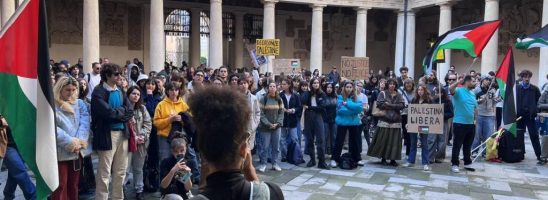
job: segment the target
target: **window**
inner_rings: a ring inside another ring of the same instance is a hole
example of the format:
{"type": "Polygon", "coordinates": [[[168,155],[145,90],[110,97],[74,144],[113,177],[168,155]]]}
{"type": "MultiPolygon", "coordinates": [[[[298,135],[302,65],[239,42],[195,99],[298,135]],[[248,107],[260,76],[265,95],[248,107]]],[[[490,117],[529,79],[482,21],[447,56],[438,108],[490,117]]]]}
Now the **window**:
{"type": "Polygon", "coordinates": [[[226,38],[234,38],[235,34],[235,18],[233,14],[231,13],[223,13],[222,17],[223,19],[222,25],[223,27],[223,36],[226,38]]]}
{"type": "Polygon", "coordinates": [[[245,16],[244,14],[244,37],[254,42],[256,39],[264,37],[263,36],[263,16],[261,15],[246,14],[245,16]]]}
{"type": "Polygon", "coordinates": [[[189,37],[190,31],[190,14],[187,10],[177,9],[170,9],[172,10],[167,12],[170,13],[167,17],[165,23],[164,30],[166,33],[166,35],[173,36],[180,36],[189,37]]]}

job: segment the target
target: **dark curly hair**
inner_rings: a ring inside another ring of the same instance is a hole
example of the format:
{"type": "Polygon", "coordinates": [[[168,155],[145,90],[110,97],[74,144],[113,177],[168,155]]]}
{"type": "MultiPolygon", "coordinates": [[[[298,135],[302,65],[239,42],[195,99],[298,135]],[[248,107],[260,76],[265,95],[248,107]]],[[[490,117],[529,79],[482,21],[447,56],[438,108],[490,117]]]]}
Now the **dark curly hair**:
{"type": "Polygon", "coordinates": [[[214,87],[208,87],[202,90],[197,90],[195,94],[190,97],[189,102],[189,106],[193,116],[193,121],[196,127],[197,141],[197,146],[200,153],[207,162],[220,167],[232,165],[237,159],[240,146],[245,142],[249,136],[246,131],[249,123],[249,117],[251,113],[249,104],[247,98],[242,94],[234,90],[230,90],[214,87]]]}

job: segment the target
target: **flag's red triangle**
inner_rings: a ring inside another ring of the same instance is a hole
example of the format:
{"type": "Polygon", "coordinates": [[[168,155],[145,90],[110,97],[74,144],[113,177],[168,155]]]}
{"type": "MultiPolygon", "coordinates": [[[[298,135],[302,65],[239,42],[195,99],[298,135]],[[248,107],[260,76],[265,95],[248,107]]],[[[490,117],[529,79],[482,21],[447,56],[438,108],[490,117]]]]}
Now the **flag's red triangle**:
{"type": "Polygon", "coordinates": [[[513,53],[511,48],[510,47],[502,62],[496,74],[496,78],[500,79],[506,83],[508,83],[508,75],[510,66],[511,58],[513,53]]]}
{"type": "Polygon", "coordinates": [[[476,28],[465,34],[465,37],[469,39],[474,45],[474,50],[475,54],[479,57],[481,56],[482,51],[498,27],[499,27],[501,23],[500,19],[492,22],[484,24],[476,28]]]}
{"type": "Polygon", "coordinates": [[[16,17],[11,25],[7,27],[4,34],[0,36],[0,73],[8,73],[23,77],[36,79],[37,77],[38,46],[39,18],[39,0],[30,0],[27,4],[23,3],[19,15],[15,15],[11,18],[16,17]]]}

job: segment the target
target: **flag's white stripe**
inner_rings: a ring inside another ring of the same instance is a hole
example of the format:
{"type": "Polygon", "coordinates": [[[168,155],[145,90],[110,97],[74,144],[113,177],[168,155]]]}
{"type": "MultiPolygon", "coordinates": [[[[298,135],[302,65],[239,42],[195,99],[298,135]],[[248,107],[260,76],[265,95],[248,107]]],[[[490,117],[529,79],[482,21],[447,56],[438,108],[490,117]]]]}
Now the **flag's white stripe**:
{"type": "Polygon", "coordinates": [[[37,106],[36,96],[37,90],[37,83],[38,85],[37,79],[28,78],[19,76],[18,79],[18,83],[26,97],[32,104],[36,109],[37,106]]]}
{"type": "Polygon", "coordinates": [[[22,77],[18,77],[18,82],[23,92],[36,109],[36,145],[35,149],[36,153],[36,159],[35,161],[41,176],[50,189],[53,191],[59,186],[57,158],[56,146],[55,127],[53,110],[46,98],[37,79],[33,79],[22,77]]]}
{"type": "Polygon", "coordinates": [[[37,100],[37,111],[36,130],[37,128],[36,137],[36,163],[41,176],[50,189],[53,191],[58,187],[59,183],[56,146],[56,141],[54,117],[54,113],[50,104],[47,100],[38,82],[36,82],[37,94],[36,92],[37,100]]]}
{"type": "MultiPolygon", "coordinates": [[[[1,27],[0,32],[0,37],[2,37],[5,33],[11,27],[14,22],[19,16],[26,8],[30,1],[31,0],[26,0],[22,2],[15,11],[15,12],[3,26],[1,27]]],[[[3,1],[5,0],[1,0],[3,1]]]]}
{"type": "Polygon", "coordinates": [[[528,48],[529,49],[537,47],[541,48],[546,47],[548,47],[548,45],[540,43],[535,43],[531,44],[528,48]]]}
{"type": "Polygon", "coordinates": [[[468,33],[470,31],[458,31],[451,33],[446,36],[440,43],[439,46],[443,45],[453,40],[458,39],[465,38],[464,34],[468,33]]]}

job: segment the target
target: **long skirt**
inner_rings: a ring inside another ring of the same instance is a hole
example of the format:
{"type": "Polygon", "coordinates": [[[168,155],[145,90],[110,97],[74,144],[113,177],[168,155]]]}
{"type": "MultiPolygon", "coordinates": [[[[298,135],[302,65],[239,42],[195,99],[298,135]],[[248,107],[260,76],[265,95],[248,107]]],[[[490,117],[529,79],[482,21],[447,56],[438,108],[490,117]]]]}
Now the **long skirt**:
{"type": "Polygon", "coordinates": [[[368,156],[382,158],[388,160],[401,160],[402,140],[402,134],[400,128],[388,128],[378,127],[377,132],[374,137],[371,146],[368,150],[367,154],[368,156]]]}

